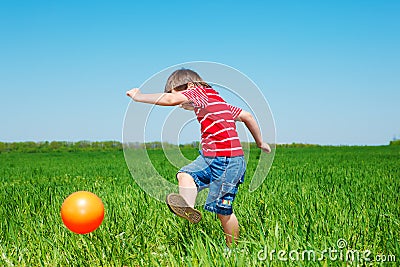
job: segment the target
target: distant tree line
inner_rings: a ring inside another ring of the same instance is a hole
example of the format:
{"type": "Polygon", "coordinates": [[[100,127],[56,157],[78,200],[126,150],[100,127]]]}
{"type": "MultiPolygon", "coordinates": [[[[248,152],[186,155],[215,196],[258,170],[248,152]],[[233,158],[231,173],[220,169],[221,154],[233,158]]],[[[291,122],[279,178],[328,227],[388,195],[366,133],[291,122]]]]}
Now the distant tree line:
{"type": "Polygon", "coordinates": [[[163,148],[164,149],[175,148],[179,147],[180,148],[199,148],[200,142],[198,142],[198,141],[186,144],[181,144],[177,145],[166,142],[160,142],[156,141],[154,142],[148,142],[144,143],[136,142],[124,143],[123,146],[124,148],[137,149],[159,149],[163,148]]]}
{"type": "Polygon", "coordinates": [[[296,143],[293,143],[289,144],[278,144],[277,146],[281,147],[285,147],[289,148],[290,147],[295,148],[312,147],[320,147],[321,145],[316,144],[312,144],[296,143]]]}
{"type": "Polygon", "coordinates": [[[115,141],[80,141],[76,142],[62,141],[48,141],[38,142],[28,141],[26,142],[0,142],[0,153],[7,152],[25,152],[29,153],[44,152],[64,152],[87,151],[103,151],[122,150],[122,146],[121,142],[115,141]]]}
{"type": "MultiPolygon", "coordinates": [[[[90,151],[120,151],[124,148],[137,149],[169,149],[179,146],[165,142],[149,142],[145,143],[135,142],[122,144],[121,142],[117,141],[80,141],[76,142],[64,141],[47,141],[39,142],[27,141],[25,142],[0,142],[0,153],[9,152],[24,152],[28,153],[53,152],[67,152],[90,151]]],[[[199,148],[199,142],[191,142],[193,143],[179,145],[180,148],[199,148]]]]}
{"type": "Polygon", "coordinates": [[[394,140],[390,141],[390,145],[394,145],[392,146],[396,145],[399,146],[400,144],[400,139],[396,139],[398,140],[394,140]]]}

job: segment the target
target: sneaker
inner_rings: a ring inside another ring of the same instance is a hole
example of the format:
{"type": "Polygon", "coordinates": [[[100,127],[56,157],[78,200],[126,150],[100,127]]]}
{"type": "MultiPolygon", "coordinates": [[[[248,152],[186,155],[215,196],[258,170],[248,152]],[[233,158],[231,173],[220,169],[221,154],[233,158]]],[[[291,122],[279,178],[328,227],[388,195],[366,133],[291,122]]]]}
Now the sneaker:
{"type": "Polygon", "coordinates": [[[166,198],[166,202],[168,206],[171,211],[172,212],[178,216],[183,218],[186,219],[192,223],[198,223],[201,219],[202,217],[201,212],[189,206],[185,200],[182,196],[178,194],[172,193],[173,194],[169,194],[166,198]]]}

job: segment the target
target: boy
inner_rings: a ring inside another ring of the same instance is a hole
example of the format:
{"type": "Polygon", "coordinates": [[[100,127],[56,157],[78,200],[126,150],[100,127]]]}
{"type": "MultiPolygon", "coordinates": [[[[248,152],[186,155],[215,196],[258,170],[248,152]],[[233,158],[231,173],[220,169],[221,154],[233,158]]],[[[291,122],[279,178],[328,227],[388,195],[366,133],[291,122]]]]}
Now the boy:
{"type": "Polygon", "coordinates": [[[198,223],[201,219],[201,213],[194,208],[197,192],[207,187],[209,191],[204,209],[216,213],[224,230],[227,246],[231,247],[232,241],[236,242],[239,236],[239,226],[238,221],[232,209],[232,205],[240,184],[243,183],[246,166],[241,145],[236,130],[235,121],[244,122],[254,138],[258,147],[267,153],[271,152],[269,145],[262,141],[261,133],[257,123],[250,113],[239,108],[230,105],[224,101],[214,89],[210,86],[194,71],[187,69],[181,69],[172,73],[167,80],[164,93],[152,94],[142,94],[138,88],[127,91],[127,95],[135,101],[140,102],[165,106],[179,106],[185,109],[194,111],[201,126],[201,143],[202,147],[201,154],[195,161],[179,170],[176,176],[179,184],[179,194],[169,194],[166,200],[168,207],[177,215],[188,220],[193,223],[198,223]]]}

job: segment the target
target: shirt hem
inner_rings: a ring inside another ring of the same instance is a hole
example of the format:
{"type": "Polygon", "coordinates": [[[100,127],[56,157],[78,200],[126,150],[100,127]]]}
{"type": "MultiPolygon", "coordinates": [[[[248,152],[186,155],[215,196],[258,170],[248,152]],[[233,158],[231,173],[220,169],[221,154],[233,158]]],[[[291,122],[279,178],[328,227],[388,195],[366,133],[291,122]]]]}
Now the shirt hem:
{"type": "Polygon", "coordinates": [[[203,156],[208,157],[231,157],[244,156],[244,154],[242,150],[227,152],[228,151],[220,152],[207,152],[203,150],[202,151],[203,156]]]}

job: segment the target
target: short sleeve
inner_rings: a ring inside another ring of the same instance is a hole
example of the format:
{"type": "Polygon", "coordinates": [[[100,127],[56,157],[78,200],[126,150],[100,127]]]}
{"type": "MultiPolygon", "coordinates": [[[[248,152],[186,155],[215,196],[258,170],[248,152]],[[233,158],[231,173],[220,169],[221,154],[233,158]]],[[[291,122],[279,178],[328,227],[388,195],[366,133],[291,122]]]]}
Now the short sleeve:
{"type": "Polygon", "coordinates": [[[208,97],[204,89],[203,89],[199,87],[194,87],[196,88],[189,89],[185,91],[182,92],[182,94],[186,96],[194,105],[196,107],[205,108],[208,104],[208,97]]]}
{"type": "Polygon", "coordinates": [[[228,104],[229,107],[231,111],[233,118],[236,119],[238,117],[242,110],[241,108],[234,106],[228,104]]]}

